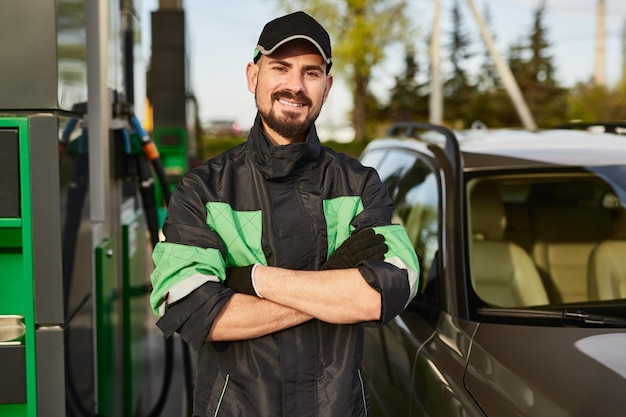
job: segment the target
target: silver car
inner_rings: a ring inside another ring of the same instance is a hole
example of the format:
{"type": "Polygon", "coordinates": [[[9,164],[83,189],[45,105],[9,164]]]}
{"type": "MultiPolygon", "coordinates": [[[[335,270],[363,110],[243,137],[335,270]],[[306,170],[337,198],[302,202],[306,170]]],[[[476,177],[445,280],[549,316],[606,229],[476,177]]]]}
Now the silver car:
{"type": "Polygon", "coordinates": [[[626,416],[626,191],[626,138],[620,125],[574,126],[537,132],[478,128],[456,133],[440,126],[417,123],[394,124],[385,138],[371,142],[360,157],[364,164],[376,168],[396,204],[394,221],[406,226],[421,263],[420,292],[403,313],[382,328],[367,328],[365,335],[364,369],[367,380],[372,416],[465,416],[548,416],[626,416]]]}

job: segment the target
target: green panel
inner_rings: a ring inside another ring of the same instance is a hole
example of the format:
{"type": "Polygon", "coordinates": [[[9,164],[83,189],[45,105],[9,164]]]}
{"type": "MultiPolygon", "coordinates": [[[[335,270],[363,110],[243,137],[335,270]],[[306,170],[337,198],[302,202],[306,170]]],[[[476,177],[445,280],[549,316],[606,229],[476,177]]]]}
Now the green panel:
{"type": "Polygon", "coordinates": [[[153,133],[153,139],[158,148],[160,153],[175,154],[183,154],[187,156],[187,137],[186,129],[181,127],[155,127],[153,133]]]}
{"type": "Polygon", "coordinates": [[[96,395],[97,401],[97,414],[101,416],[114,417],[118,415],[118,383],[120,379],[118,375],[118,356],[117,352],[119,319],[117,293],[116,247],[115,240],[111,239],[100,244],[95,250],[96,286],[95,290],[96,302],[96,346],[97,352],[96,365],[97,391],[96,395]]]}
{"type": "Polygon", "coordinates": [[[172,127],[168,128],[155,128],[153,134],[155,144],[158,149],[164,169],[168,176],[179,177],[189,169],[188,162],[189,154],[187,142],[187,131],[183,128],[172,127]]]}
{"type": "Polygon", "coordinates": [[[22,223],[21,219],[7,218],[0,218],[0,228],[21,228],[22,224],[22,223]]]}
{"type": "Polygon", "coordinates": [[[18,227],[11,227],[3,228],[0,223],[0,248],[22,248],[22,229],[18,227]]]}
{"type": "Polygon", "coordinates": [[[27,404],[0,404],[0,416],[5,417],[27,417],[27,404]]]}
{"type": "Polygon", "coordinates": [[[2,270],[0,277],[0,314],[5,315],[15,314],[25,316],[29,313],[24,301],[27,296],[24,283],[24,271],[23,256],[20,249],[10,249],[2,248],[0,251],[0,267],[2,270]]]}
{"type": "Polygon", "coordinates": [[[122,261],[123,273],[122,309],[123,325],[123,397],[124,416],[134,415],[143,384],[144,354],[146,332],[145,328],[146,316],[146,296],[143,290],[149,275],[146,270],[147,242],[142,211],[139,210],[122,217],[122,227],[123,257],[122,261]]]}
{"type": "Polygon", "coordinates": [[[37,413],[37,404],[35,400],[27,400],[37,398],[35,336],[32,235],[31,162],[29,158],[29,126],[27,117],[0,117],[0,129],[17,129],[18,140],[20,217],[10,218],[0,218],[0,277],[0,314],[15,314],[23,316],[26,330],[23,342],[25,346],[26,374],[26,404],[0,404],[0,416],[16,417],[21,416],[35,417],[37,413]]]}
{"type": "MultiPolygon", "coordinates": [[[[176,127],[155,127],[153,131],[153,140],[159,152],[161,163],[167,177],[169,191],[173,191],[183,174],[189,170],[189,150],[187,132],[186,128],[176,127]]],[[[159,178],[156,174],[154,177],[155,197],[157,212],[157,219],[159,228],[162,226],[167,215],[167,211],[163,206],[164,194],[162,185],[159,178]]]]}

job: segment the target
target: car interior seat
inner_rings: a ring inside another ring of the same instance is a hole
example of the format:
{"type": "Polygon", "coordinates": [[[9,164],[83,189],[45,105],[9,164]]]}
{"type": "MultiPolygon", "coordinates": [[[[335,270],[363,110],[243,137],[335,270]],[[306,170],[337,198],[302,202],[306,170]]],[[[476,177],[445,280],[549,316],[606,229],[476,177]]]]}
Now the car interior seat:
{"type": "Polygon", "coordinates": [[[589,258],[588,273],[588,287],[590,300],[602,300],[621,299],[626,298],[626,212],[620,210],[616,217],[614,227],[614,232],[612,238],[603,241],[594,248],[589,258]]]}
{"type": "Polygon", "coordinates": [[[501,199],[499,191],[495,183],[484,181],[479,183],[471,190],[470,199],[470,211],[472,240],[471,255],[471,267],[472,283],[476,292],[483,300],[492,305],[503,307],[519,307],[548,304],[548,297],[539,274],[529,254],[520,246],[514,243],[503,239],[506,226],[505,209],[501,199]]]}
{"type": "Polygon", "coordinates": [[[597,244],[610,236],[611,226],[611,219],[609,211],[600,205],[582,204],[589,192],[584,182],[576,182],[566,187],[558,185],[544,190],[534,200],[530,206],[532,229],[534,240],[532,256],[544,280],[551,302],[560,303],[584,302],[589,300],[588,277],[588,263],[591,252],[597,244]]]}

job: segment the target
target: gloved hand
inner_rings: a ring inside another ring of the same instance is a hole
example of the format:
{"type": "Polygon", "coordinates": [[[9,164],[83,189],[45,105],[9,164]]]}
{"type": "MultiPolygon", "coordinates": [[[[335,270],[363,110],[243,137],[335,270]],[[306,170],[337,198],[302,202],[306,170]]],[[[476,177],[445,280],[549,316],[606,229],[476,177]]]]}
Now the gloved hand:
{"type": "Polygon", "coordinates": [[[224,283],[224,285],[232,289],[236,292],[255,296],[259,296],[255,290],[252,281],[252,270],[255,265],[248,265],[250,266],[238,267],[230,267],[226,269],[226,277],[224,283]]]}
{"type": "MultiPolygon", "coordinates": [[[[384,254],[388,251],[388,247],[384,242],[384,238],[381,234],[376,234],[373,229],[364,229],[352,235],[342,243],[321,267],[320,270],[340,269],[355,268],[362,260],[384,260],[384,254]]],[[[253,282],[253,271],[254,265],[240,267],[230,267],[226,269],[226,276],[224,285],[239,293],[262,297],[255,289],[253,282]]]]}
{"type": "Polygon", "coordinates": [[[374,229],[364,229],[353,234],[341,244],[322,266],[319,270],[340,269],[355,268],[362,260],[384,260],[384,255],[387,251],[388,247],[384,242],[384,236],[375,233],[374,229]]]}

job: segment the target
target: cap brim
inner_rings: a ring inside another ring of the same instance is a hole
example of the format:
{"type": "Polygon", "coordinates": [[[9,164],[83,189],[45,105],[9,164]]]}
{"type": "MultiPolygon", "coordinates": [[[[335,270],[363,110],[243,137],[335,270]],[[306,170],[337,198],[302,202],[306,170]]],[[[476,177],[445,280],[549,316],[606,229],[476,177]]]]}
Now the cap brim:
{"type": "Polygon", "coordinates": [[[257,45],[256,50],[260,53],[264,55],[270,55],[276,51],[280,47],[286,43],[298,39],[303,39],[308,41],[314,45],[318,50],[320,54],[328,66],[331,62],[331,58],[327,57],[319,43],[312,38],[308,36],[304,35],[294,35],[284,39],[277,43],[270,49],[265,49],[262,45],[257,45]]]}

